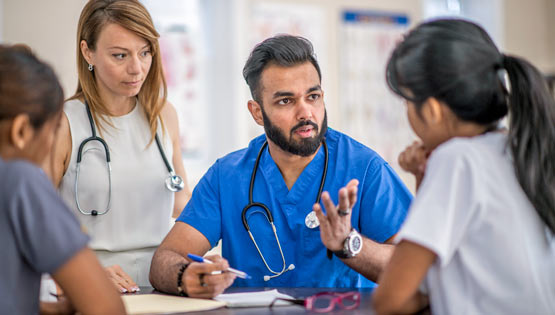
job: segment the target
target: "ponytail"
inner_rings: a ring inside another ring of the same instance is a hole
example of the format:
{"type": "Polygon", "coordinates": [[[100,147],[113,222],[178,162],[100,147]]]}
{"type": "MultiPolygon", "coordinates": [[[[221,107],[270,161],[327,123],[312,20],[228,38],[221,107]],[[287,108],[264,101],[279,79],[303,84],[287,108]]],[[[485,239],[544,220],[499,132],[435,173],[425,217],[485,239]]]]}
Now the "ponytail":
{"type": "Polygon", "coordinates": [[[423,23],[409,32],[397,46],[389,59],[386,71],[387,84],[393,92],[410,101],[419,109],[425,99],[433,97],[446,104],[459,119],[489,127],[510,112],[510,127],[507,146],[511,148],[516,177],[523,190],[542,220],[555,235],[555,102],[541,73],[527,61],[516,57],[502,55],[485,30],[475,23],[457,19],[440,19],[423,23]]]}
{"type": "Polygon", "coordinates": [[[520,58],[506,55],[503,60],[503,64],[509,75],[512,90],[509,96],[510,118],[509,143],[513,156],[516,175],[521,186],[541,218],[553,233],[555,233],[555,101],[550,93],[546,82],[540,72],[528,62],[520,58]]]}

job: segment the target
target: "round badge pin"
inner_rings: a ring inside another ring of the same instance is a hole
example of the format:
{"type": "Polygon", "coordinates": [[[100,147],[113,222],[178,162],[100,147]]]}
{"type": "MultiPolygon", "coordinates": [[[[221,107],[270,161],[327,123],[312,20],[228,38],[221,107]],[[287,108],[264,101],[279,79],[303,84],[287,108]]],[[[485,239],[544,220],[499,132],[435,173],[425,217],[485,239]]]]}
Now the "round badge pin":
{"type": "Polygon", "coordinates": [[[309,212],[305,218],[305,224],[308,228],[313,229],[319,226],[320,224],[320,223],[314,211],[309,212]]]}

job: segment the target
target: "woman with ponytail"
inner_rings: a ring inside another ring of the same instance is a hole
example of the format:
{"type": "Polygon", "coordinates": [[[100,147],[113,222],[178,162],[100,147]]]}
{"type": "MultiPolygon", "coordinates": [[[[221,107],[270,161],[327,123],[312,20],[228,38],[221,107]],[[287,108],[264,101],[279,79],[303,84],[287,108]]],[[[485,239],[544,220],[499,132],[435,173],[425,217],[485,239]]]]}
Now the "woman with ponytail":
{"type": "Polygon", "coordinates": [[[411,206],[408,217],[397,238],[399,242],[373,296],[373,306],[378,314],[413,313],[430,305],[433,314],[555,314],[555,103],[542,76],[536,68],[523,59],[502,54],[485,31],[469,21],[444,19],[423,23],[407,34],[392,54],[386,69],[388,86],[407,101],[407,114],[412,128],[421,140],[408,148],[399,157],[400,164],[417,177],[417,194],[411,206]],[[500,129],[499,121],[508,114],[509,130],[500,129]]]}

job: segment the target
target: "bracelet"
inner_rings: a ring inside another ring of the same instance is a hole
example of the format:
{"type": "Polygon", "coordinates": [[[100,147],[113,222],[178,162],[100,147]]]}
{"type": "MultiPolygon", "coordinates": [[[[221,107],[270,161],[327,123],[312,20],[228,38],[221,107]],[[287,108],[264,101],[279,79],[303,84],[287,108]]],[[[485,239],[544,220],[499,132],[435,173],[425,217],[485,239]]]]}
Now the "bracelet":
{"type": "Polygon", "coordinates": [[[182,279],[184,273],[189,264],[188,263],[184,263],[180,268],[177,275],[177,287],[178,295],[183,296],[187,296],[187,293],[183,290],[182,285],[183,284],[182,279]]]}

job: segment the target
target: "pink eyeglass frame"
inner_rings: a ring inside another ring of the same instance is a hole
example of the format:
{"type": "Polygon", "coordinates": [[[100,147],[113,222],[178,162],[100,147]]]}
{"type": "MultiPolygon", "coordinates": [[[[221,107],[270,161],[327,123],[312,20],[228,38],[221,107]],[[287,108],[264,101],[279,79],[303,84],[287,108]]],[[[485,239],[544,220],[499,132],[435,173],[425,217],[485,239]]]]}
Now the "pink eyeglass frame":
{"type": "Polygon", "coordinates": [[[316,294],[308,297],[304,300],[304,307],[308,310],[320,313],[328,312],[334,309],[337,303],[342,309],[351,310],[356,308],[360,305],[360,301],[361,297],[360,292],[320,292],[316,294]],[[314,303],[317,299],[323,296],[330,296],[331,298],[329,306],[326,308],[314,308],[314,303]],[[347,298],[352,299],[355,303],[352,305],[346,306],[343,304],[343,300],[347,298]]]}

